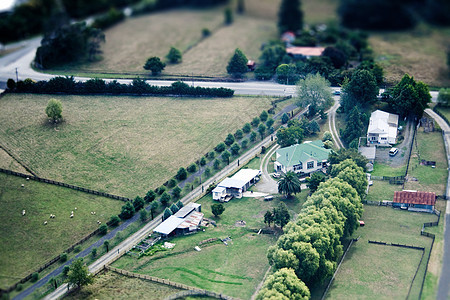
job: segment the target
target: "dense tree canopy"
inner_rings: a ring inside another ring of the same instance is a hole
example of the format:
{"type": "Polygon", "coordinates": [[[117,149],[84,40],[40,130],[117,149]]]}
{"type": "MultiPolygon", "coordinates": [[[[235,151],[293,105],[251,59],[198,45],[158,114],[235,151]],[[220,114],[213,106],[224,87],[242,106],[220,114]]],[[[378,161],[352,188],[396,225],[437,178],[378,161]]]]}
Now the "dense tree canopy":
{"type": "Polygon", "coordinates": [[[170,63],[180,63],[182,59],[182,56],[181,51],[173,47],[171,47],[168,54],[167,55],[167,59],[168,59],[170,63]]]}
{"type": "Polygon", "coordinates": [[[336,151],[332,151],[330,155],[328,160],[331,166],[338,164],[343,161],[347,159],[351,159],[355,162],[357,166],[361,167],[365,172],[366,170],[366,166],[368,162],[367,158],[366,158],[360,154],[357,150],[353,149],[348,149],[342,148],[336,151]]]}
{"type": "Polygon", "coordinates": [[[296,275],[293,269],[289,268],[283,268],[273,273],[275,274],[269,276],[265,282],[262,290],[258,293],[257,300],[265,300],[269,299],[278,300],[308,300],[310,297],[310,293],[308,288],[296,275]]]}
{"type": "Polygon", "coordinates": [[[300,144],[302,141],[304,137],[304,130],[300,127],[299,122],[295,124],[286,128],[280,128],[277,132],[277,143],[282,147],[287,147],[296,144],[300,144]]]}
{"type": "Polygon", "coordinates": [[[215,217],[217,217],[222,214],[225,210],[225,208],[222,203],[216,203],[212,205],[211,204],[211,209],[213,214],[214,214],[215,217]]]}
{"type": "Polygon", "coordinates": [[[94,280],[92,274],[90,274],[87,266],[83,264],[83,259],[79,258],[72,263],[67,274],[67,281],[69,285],[75,285],[79,288],[86,285],[92,284],[94,280]]]}
{"type": "Polygon", "coordinates": [[[337,177],[341,179],[351,185],[358,193],[362,200],[365,198],[366,189],[368,184],[367,178],[363,168],[357,166],[355,162],[350,159],[346,159],[340,163],[332,166],[332,169],[330,173],[331,177],[337,177]]]}
{"type": "Polygon", "coordinates": [[[146,62],[144,66],[142,67],[146,70],[150,70],[152,73],[152,75],[156,75],[160,73],[164,69],[166,65],[165,63],[161,61],[159,57],[150,57],[146,62]]]}
{"type": "Polygon", "coordinates": [[[406,117],[404,116],[422,117],[424,111],[428,106],[429,103],[431,103],[431,97],[428,86],[422,82],[416,82],[413,77],[412,77],[407,74],[405,74],[401,81],[389,91],[391,96],[388,101],[390,106],[393,111],[401,116],[406,117]]]}
{"type": "Polygon", "coordinates": [[[49,119],[50,119],[54,122],[56,122],[60,119],[62,118],[62,105],[61,101],[54,99],[50,99],[45,110],[46,113],[49,119]]]}
{"type": "Polygon", "coordinates": [[[365,114],[360,112],[358,106],[354,106],[347,118],[347,122],[345,130],[341,131],[342,138],[350,148],[357,149],[359,140],[359,137],[363,136],[363,134],[367,125],[367,119],[365,114]]]}
{"type": "Polygon", "coordinates": [[[343,109],[348,112],[357,105],[362,106],[366,106],[375,102],[377,98],[379,90],[376,79],[373,75],[371,71],[362,69],[354,72],[349,82],[343,85],[342,102],[343,109]]]}

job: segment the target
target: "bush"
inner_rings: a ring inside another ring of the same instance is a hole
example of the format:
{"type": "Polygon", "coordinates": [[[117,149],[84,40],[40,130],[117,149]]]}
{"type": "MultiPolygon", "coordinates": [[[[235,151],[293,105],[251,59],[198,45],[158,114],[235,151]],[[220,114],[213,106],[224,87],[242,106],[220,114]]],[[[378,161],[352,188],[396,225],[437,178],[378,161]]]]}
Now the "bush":
{"type": "Polygon", "coordinates": [[[81,250],[81,246],[80,245],[76,245],[78,246],[74,247],[74,253],[79,253],[81,250]]]}
{"type": "Polygon", "coordinates": [[[174,199],[178,199],[180,197],[182,189],[181,191],[181,188],[178,186],[176,186],[172,191],[172,195],[174,199]]]}
{"type": "Polygon", "coordinates": [[[269,118],[266,123],[267,128],[271,128],[274,123],[274,120],[271,118],[269,118]]]}
{"type": "Polygon", "coordinates": [[[135,209],[131,202],[126,202],[122,207],[121,212],[119,216],[122,220],[130,219],[134,214],[135,213],[135,209]]]}
{"type": "Polygon", "coordinates": [[[239,154],[240,148],[239,144],[235,142],[231,147],[230,150],[233,155],[237,155],[239,154]]]}
{"type": "Polygon", "coordinates": [[[32,281],[30,282],[34,282],[33,283],[38,281],[39,277],[39,273],[38,272],[34,272],[32,275],[30,280],[32,281]]]}
{"type": "Polygon", "coordinates": [[[168,188],[172,188],[176,186],[177,182],[176,179],[172,178],[168,181],[167,187],[168,185],[168,188]]]}
{"type": "Polygon", "coordinates": [[[161,196],[160,201],[163,206],[167,206],[170,200],[171,200],[171,196],[166,192],[164,192],[161,196]]]}
{"type": "Polygon", "coordinates": [[[97,248],[93,247],[95,248],[92,248],[91,253],[93,258],[94,256],[94,259],[97,255],[97,248]]]}
{"type": "Polygon", "coordinates": [[[63,263],[67,261],[67,253],[62,253],[60,256],[60,261],[63,263]]]}
{"type": "Polygon", "coordinates": [[[7,88],[10,90],[14,90],[16,86],[16,82],[12,79],[10,77],[7,81],[7,88]]]}
{"type": "Polygon", "coordinates": [[[192,163],[187,169],[187,171],[191,173],[195,173],[197,170],[197,165],[194,163],[192,163]]]}
{"type": "Polygon", "coordinates": [[[228,134],[225,140],[225,144],[228,146],[232,145],[234,143],[235,139],[233,135],[232,134],[228,134]]]}
{"type": "Polygon", "coordinates": [[[62,273],[64,277],[66,277],[70,269],[70,266],[69,265],[65,265],[63,268],[62,273]]]}
{"type": "Polygon", "coordinates": [[[99,228],[99,235],[103,235],[102,236],[106,234],[108,231],[108,226],[106,224],[102,224],[99,228]]]}
{"type": "Polygon", "coordinates": [[[182,54],[181,54],[180,50],[177,49],[173,47],[171,47],[171,48],[168,54],[167,53],[167,58],[169,61],[169,62],[174,64],[177,63],[181,62],[182,58],[182,54]]]}
{"type": "Polygon", "coordinates": [[[251,129],[252,129],[250,123],[246,123],[243,127],[242,129],[244,133],[250,133],[251,129]]]}
{"type": "Polygon", "coordinates": [[[205,156],[204,156],[200,159],[199,164],[202,166],[206,165],[207,162],[205,156]]]}
{"type": "Polygon", "coordinates": [[[213,151],[209,152],[208,156],[211,160],[214,159],[215,155],[215,153],[216,152],[213,151]]]}
{"type": "Polygon", "coordinates": [[[245,140],[242,140],[241,144],[242,148],[247,148],[248,146],[249,140],[247,139],[243,139],[245,140]]]}
{"type": "Polygon", "coordinates": [[[253,127],[257,127],[258,126],[260,122],[260,118],[258,117],[254,117],[251,123],[251,124],[253,127]]]}
{"type": "Polygon", "coordinates": [[[166,191],[166,187],[163,185],[161,186],[157,188],[156,188],[155,192],[159,195],[160,195],[166,191]]]}
{"type": "Polygon", "coordinates": [[[220,161],[217,159],[216,159],[213,164],[214,169],[218,170],[220,167],[220,161]]]}
{"type": "Polygon", "coordinates": [[[22,291],[23,287],[23,285],[19,283],[18,285],[17,283],[16,290],[17,291],[22,291]]]}
{"type": "Polygon", "coordinates": [[[187,172],[185,168],[181,167],[178,171],[175,177],[178,181],[181,181],[186,179],[187,177],[187,172]]]}
{"type": "Polygon", "coordinates": [[[202,31],[202,35],[204,38],[209,36],[211,33],[211,31],[207,28],[203,28],[202,31]]]}
{"type": "Polygon", "coordinates": [[[204,175],[207,177],[209,177],[211,174],[211,169],[208,167],[206,167],[204,171],[204,175]]]}
{"type": "Polygon", "coordinates": [[[289,116],[285,113],[282,115],[282,119],[281,117],[282,124],[286,124],[289,120],[289,116]]]}
{"type": "Polygon", "coordinates": [[[268,114],[267,111],[264,110],[260,115],[259,117],[261,122],[266,122],[268,118],[268,114]]]}
{"type": "Polygon", "coordinates": [[[239,129],[235,132],[234,136],[236,140],[238,140],[242,139],[243,135],[243,131],[240,129],[239,129]]]}
{"type": "Polygon", "coordinates": [[[222,142],[220,143],[215,147],[215,151],[219,153],[223,152],[224,150],[225,152],[226,147],[225,143],[222,142]]]}
{"type": "Polygon", "coordinates": [[[136,196],[136,197],[133,202],[133,204],[135,211],[139,211],[140,209],[144,207],[145,202],[143,201],[145,200],[140,197],[141,196],[136,196]]]}
{"type": "Polygon", "coordinates": [[[252,142],[256,141],[257,136],[256,132],[252,131],[250,135],[250,141],[252,142]]]}
{"type": "Polygon", "coordinates": [[[117,226],[120,222],[120,218],[117,215],[113,215],[113,217],[112,215],[109,221],[109,225],[115,227],[113,226],[117,226]]]}
{"type": "Polygon", "coordinates": [[[256,80],[270,80],[273,76],[274,72],[272,68],[266,66],[260,65],[262,66],[257,67],[254,72],[256,80]]]}
{"type": "Polygon", "coordinates": [[[144,208],[140,210],[140,219],[143,224],[148,218],[148,213],[146,209],[144,208]]]}

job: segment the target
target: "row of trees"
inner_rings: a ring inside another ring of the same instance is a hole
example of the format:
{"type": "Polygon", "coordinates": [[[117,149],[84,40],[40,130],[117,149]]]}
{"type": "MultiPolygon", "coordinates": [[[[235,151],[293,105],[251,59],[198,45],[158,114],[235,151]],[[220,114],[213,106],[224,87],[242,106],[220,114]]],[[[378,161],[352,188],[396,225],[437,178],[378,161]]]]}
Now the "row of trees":
{"type": "Polygon", "coordinates": [[[277,131],[277,143],[282,147],[287,147],[296,144],[300,144],[303,140],[305,136],[310,136],[320,131],[320,127],[315,120],[310,121],[303,117],[300,121],[295,119],[287,121],[287,127],[281,128],[277,131]]]}
{"type": "Polygon", "coordinates": [[[284,229],[285,234],[280,237],[276,245],[270,247],[268,253],[269,262],[277,272],[265,282],[262,290],[258,295],[258,299],[265,299],[273,295],[291,293],[300,295],[302,299],[308,299],[309,293],[307,286],[317,282],[321,282],[326,278],[332,275],[336,267],[337,261],[344,251],[340,239],[352,235],[359,225],[359,220],[363,211],[361,200],[367,186],[367,179],[362,168],[356,165],[354,161],[348,159],[332,167],[331,175],[333,178],[320,184],[317,190],[306,201],[296,221],[288,223],[284,229]],[[279,285],[273,284],[274,281],[284,282],[287,275],[290,279],[291,284],[283,283],[279,285]],[[292,287],[293,291],[287,290],[292,287]]]}
{"type": "Polygon", "coordinates": [[[72,77],[55,77],[47,81],[34,82],[33,80],[29,79],[15,83],[13,79],[9,79],[7,85],[8,91],[22,93],[32,93],[55,94],[65,93],[70,94],[127,94],[140,95],[144,94],[149,95],[185,95],[194,96],[217,97],[232,97],[234,93],[233,90],[225,88],[213,88],[193,87],[183,82],[178,81],[169,86],[154,86],[150,85],[140,78],[134,79],[131,84],[122,84],[115,80],[108,82],[101,79],[91,79],[84,82],[77,81],[72,77]]]}

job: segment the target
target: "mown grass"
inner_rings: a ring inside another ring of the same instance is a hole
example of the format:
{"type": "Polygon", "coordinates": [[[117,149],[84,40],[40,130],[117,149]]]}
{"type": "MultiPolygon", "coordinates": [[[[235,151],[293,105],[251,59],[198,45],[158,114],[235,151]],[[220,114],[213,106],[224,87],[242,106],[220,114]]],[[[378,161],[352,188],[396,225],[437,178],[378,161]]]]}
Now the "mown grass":
{"type": "Polygon", "coordinates": [[[24,173],[25,174],[29,174],[22,165],[21,165],[2,149],[0,149],[0,168],[6,169],[8,170],[12,170],[16,172],[24,173]]]}
{"type": "MultiPolygon", "coordinates": [[[[440,106],[436,109],[440,112],[448,119],[446,120],[450,120],[450,107],[444,107],[440,106]]],[[[435,125],[437,125],[436,123],[435,125]]]]}
{"type": "Polygon", "coordinates": [[[68,247],[89,233],[98,228],[97,220],[103,223],[109,220],[110,216],[119,214],[123,202],[80,192],[65,188],[37,182],[13,176],[0,173],[0,217],[2,221],[0,225],[0,285],[3,289],[13,284],[47,261],[61,253],[68,247]],[[49,219],[50,214],[56,215],[56,219],[49,219]],[[74,211],[74,218],[70,218],[71,211],[74,211]],[[22,217],[22,210],[26,211],[26,215],[22,217]],[[97,215],[91,215],[90,211],[95,211],[97,215]],[[48,224],[44,225],[45,220],[48,224]]]}
{"type": "Polygon", "coordinates": [[[389,184],[389,181],[371,180],[373,181],[373,185],[369,187],[369,192],[367,196],[366,195],[366,200],[371,201],[391,201],[393,200],[394,192],[402,190],[402,185],[397,185],[389,184]]]}
{"type": "Polygon", "coordinates": [[[398,167],[392,167],[388,165],[376,162],[375,161],[373,168],[374,168],[372,172],[370,174],[373,176],[388,176],[390,177],[403,176],[405,175],[406,165],[405,165],[398,167]]]}
{"type": "Polygon", "coordinates": [[[180,167],[187,166],[211,150],[230,133],[234,132],[270,106],[270,97],[234,97],[229,99],[180,98],[89,96],[7,95],[0,100],[1,111],[0,116],[0,142],[9,149],[31,169],[40,176],[132,198],[160,185],[173,176],[180,167]],[[56,126],[52,126],[47,123],[44,111],[49,98],[55,98],[62,101],[64,122],[56,126]]]}
{"type": "Polygon", "coordinates": [[[433,192],[439,195],[445,194],[448,173],[447,166],[447,159],[441,132],[436,132],[424,133],[421,127],[417,132],[416,136],[417,146],[413,146],[413,151],[410,162],[410,166],[408,172],[408,176],[416,178],[418,180],[416,181],[409,180],[405,185],[405,189],[419,190],[433,192]],[[436,161],[436,167],[420,165],[420,160],[436,161]]]}
{"type": "Polygon", "coordinates": [[[82,288],[79,292],[72,293],[65,297],[65,299],[146,299],[164,299],[168,296],[181,291],[181,289],[141,279],[134,278],[130,278],[126,276],[109,271],[108,272],[97,275],[93,284],[82,288]]]}
{"type": "MultiPolygon", "coordinates": [[[[277,237],[273,235],[257,234],[253,231],[264,227],[263,218],[265,212],[278,204],[279,198],[267,203],[262,199],[250,198],[234,199],[224,204],[225,210],[221,216],[216,218],[212,215],[210,206],[213,202],[211,196],[205,196],[198,202],[202,204],[202,211],[206,217],[217,221],[217,227],[210,226],[203,232],[199,232],[193,235],[173,238],[169,241],[176,244],[173,250],[158,253],[151,257],[144,257],[138,260],[129,256],[124,256],[113,265],[130,271],[146,274],[205,289],[244,299],[249,299],[262,279],[269,266],[266,254],[268,247],[275,243],[277,237]],[[202,245],[200,253],[193,249],[201,241],[215,237],[220,238],[231,237],[232,241],[227,246],[220,242],[202,245]],[[246,227],[238,227],[234,224],[241,219],[246,222],[246,227]]],[[[307,195],[305,191],[287,203],[292,215],[298,213],[307,195]]]]}
{"type": "Polygon", "coordinates": [[[395,84],[400,81],[404,74],[406,73],[423,82],[434,87],[444,87],[450,85],[450,81],[446,64],[446,60],[447,38],[450,34],[450,28],[439,28],[424,24],[420,24],[415,29],[398,32],[390,32],[374,33],[370,35],[369,40],[371,46],[375,53],[376,61],[382,65],[385,71],[386,81],[391,84],[395,84]]]}
{"type": "Polygon", "coordinates": [[[420,261],[421,251],[381,245],[369,244],[367,240],[372,240],[426,247],[426,251],[411,293],[411,299],[417,298],[425,269],[426,258],[430,249],[431,239],[420,235],[420,230],[424,222],[436,221],[436,216],[429,214],[408,212],[387,207],[371,206],[365,205],[363,219],[366,225],[355,232],[354,237],[361,237],[353,245],[349,251],[327,295],[327,299],[393,299],[406,298],[412,279],[420,261]]]}

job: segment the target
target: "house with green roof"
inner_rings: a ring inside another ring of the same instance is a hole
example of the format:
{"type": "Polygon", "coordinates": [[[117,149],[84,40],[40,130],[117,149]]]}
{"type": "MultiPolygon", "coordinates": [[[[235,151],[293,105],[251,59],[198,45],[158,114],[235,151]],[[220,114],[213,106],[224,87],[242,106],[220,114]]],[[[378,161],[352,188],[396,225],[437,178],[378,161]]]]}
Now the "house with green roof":
{"type": "Polygon", "coordinates": [[[325,149],[322,141],[318,140],[314,141],[306,141],[306,142],[279,149],[276,152],[276,160],[274,163],[275,172],[281,172],[285,173],[291,171],[301,174],[309,174],[318,171],[325,171],[329,155],[331,151],[330,149],[325,149]]]}

